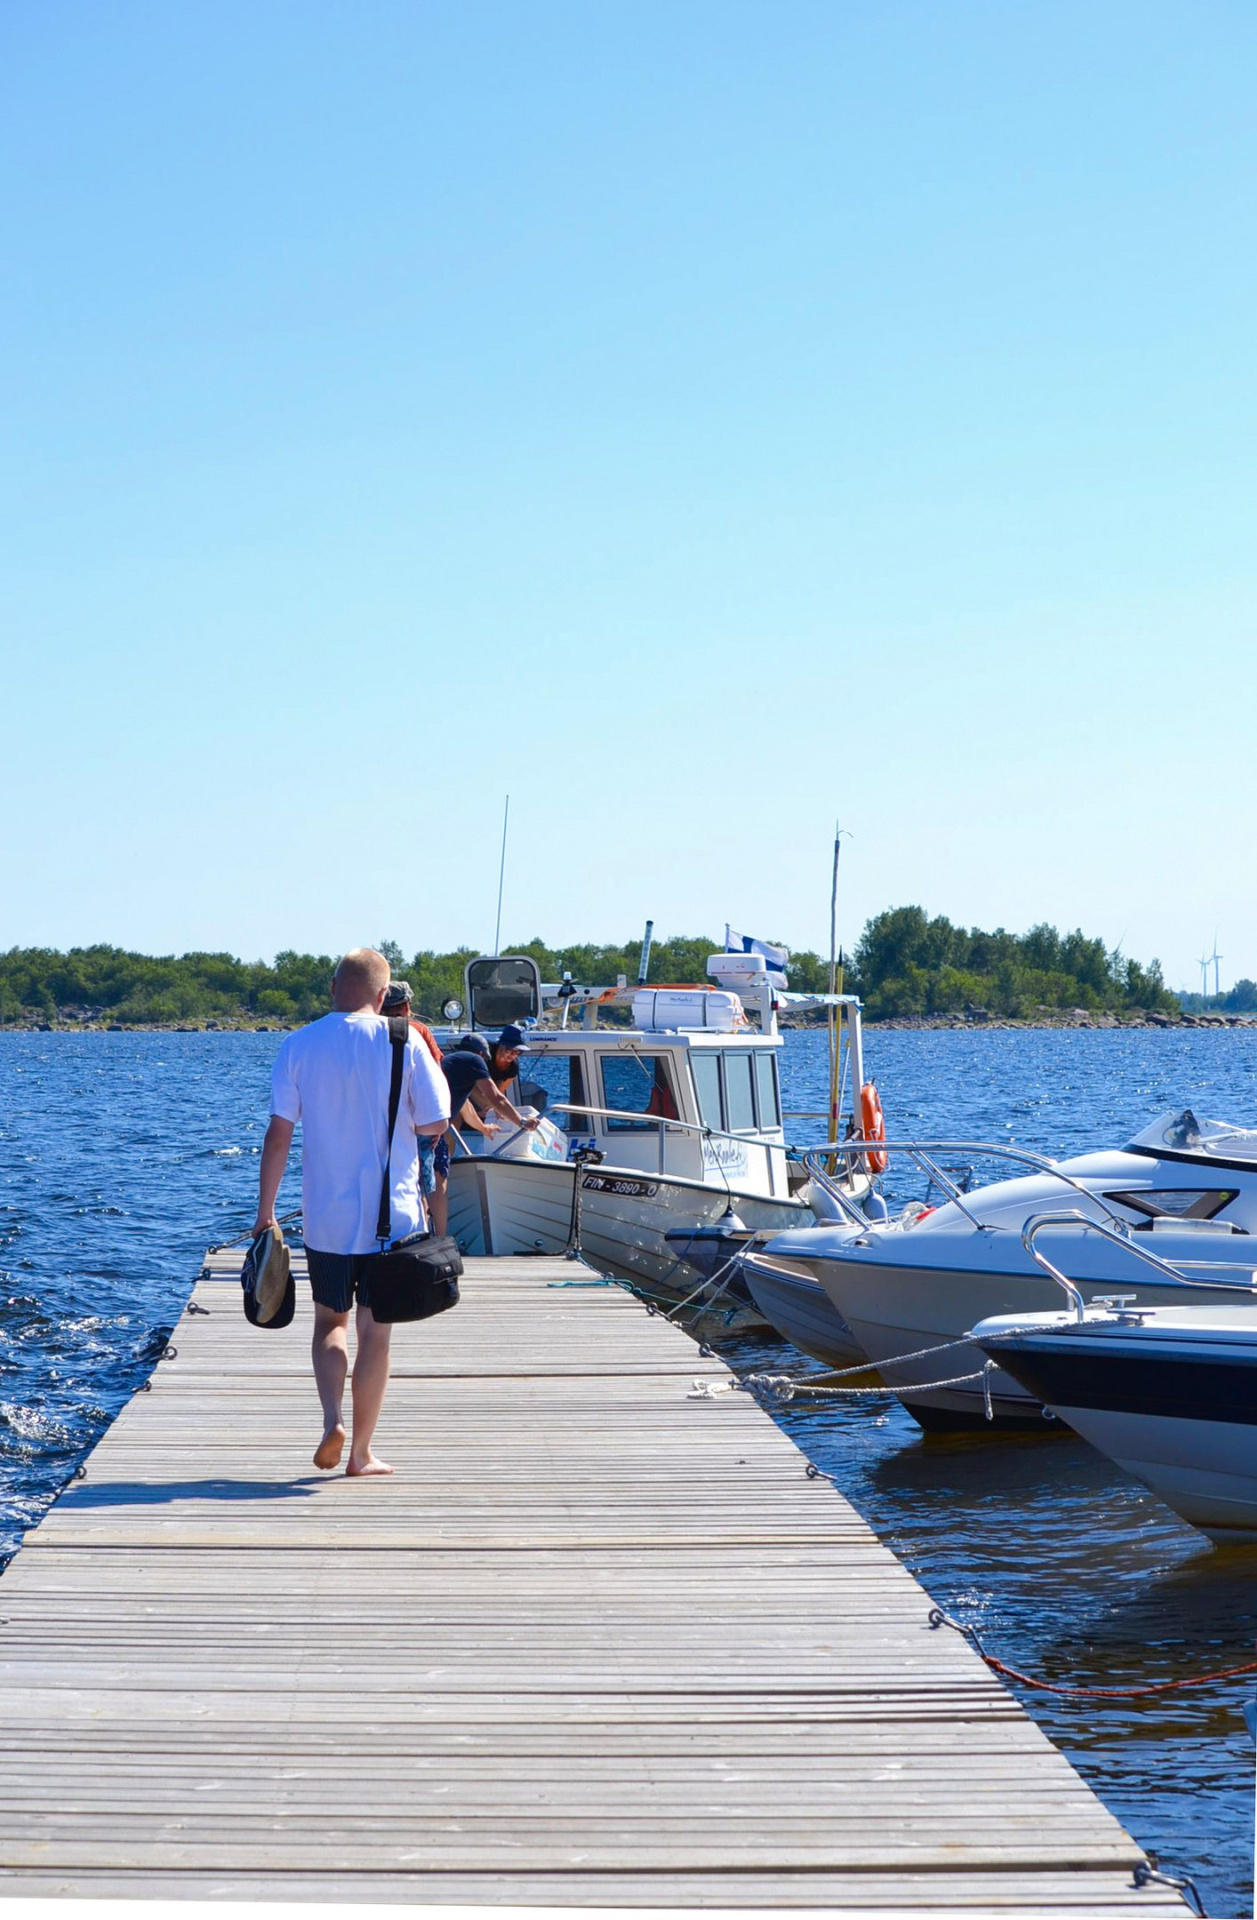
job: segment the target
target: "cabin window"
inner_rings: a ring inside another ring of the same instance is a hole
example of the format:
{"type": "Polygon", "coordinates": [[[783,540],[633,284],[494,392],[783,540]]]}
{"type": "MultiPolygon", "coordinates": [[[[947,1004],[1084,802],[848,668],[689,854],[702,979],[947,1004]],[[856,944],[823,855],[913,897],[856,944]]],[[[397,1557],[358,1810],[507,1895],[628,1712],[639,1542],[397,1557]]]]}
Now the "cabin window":
{"type": "Polygon", "coordinates": [[[701,1120],[708,1127],[723,1132],[725,1126],[721,1092],[719,1057],[717,1053],[696,1048],[690,1052],[701,1120]]]}
{"type": "MultiPolygon", "coordinates": [[[[635,1113],[655,1119],[674,1119],[679,1118],[669,1063],[665,1056],[626,1051],[602,1057],[603,1105],[623,1113],[635,1113]]],[[[639,1131],[651,1124],[649,1119],[636,1120],[616,1117],[605,1120],[607,1131],[639,1131]]]]}
{"type": "Polygon", "coordinates": [[[1227,1204],[1236,1198],[1238,1190],[1213,1190],[1182,1188],[1109,1193],[1104,1196],[1109,1202],[1118,1204],[1144,1216],[1147,1221],[1157,1218],[1208,1220],[1220,1213],[1227,1204]]]}
{"type": "Polygon", "coordinates": [[[771,1130],[779,1128],[781,1124],[775,1057],[767,1048],[760,1048],[755,1051],[754,1056],[759,1125],[762,1130],[771,1130]]]}
{"type": "Polygon", "coordinates": [[[755,1131],[756,1125],[752,1085],[752,1064],[750,1052],[730,1052],[724,1054],[725,1088],[728,1132],[740,1132],[755,1131]]]}
{"type": "Polygon", "coordinates": [[[520,1062],[519,1100],[521,1104],[530,1104],[547,1113],[556,1124],[569,1133],[589,1133],[594,1128],[592,1116],[549,1110],[555,1102],[570,1102],[580,1105],[594,1104],[586,1095],[583,1063],[580,1055],[537,1050],[524,1055],[520,1062]]]}

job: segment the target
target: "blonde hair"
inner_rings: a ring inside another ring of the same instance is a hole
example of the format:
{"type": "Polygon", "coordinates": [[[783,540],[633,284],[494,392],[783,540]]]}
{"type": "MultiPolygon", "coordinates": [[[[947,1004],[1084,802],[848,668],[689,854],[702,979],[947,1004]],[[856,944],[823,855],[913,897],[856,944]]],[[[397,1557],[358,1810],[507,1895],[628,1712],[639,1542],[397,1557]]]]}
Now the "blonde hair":
{"type": "Polygon", "coordinates": [[[390,964],[381,953],[368,947],[348,951],[339,961],[333,977],[334,1002],[345,1010],[353,1010],[372,1004],[389,985],[391,974],[390,964]]]}

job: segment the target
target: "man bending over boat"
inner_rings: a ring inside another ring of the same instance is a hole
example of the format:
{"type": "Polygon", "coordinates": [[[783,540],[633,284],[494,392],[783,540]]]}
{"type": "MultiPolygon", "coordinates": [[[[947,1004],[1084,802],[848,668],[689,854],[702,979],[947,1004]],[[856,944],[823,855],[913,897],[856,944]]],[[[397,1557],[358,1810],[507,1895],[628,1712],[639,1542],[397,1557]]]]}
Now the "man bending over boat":
{"type": "MultiPolygon", "coordinates": [[[[377,1252],[376,1223],[385,1164],[392,1055],[388,1023],[380,1014],[391,975],[388,961],[373,949],[356,949],[343,956],[332,979],[332,1012],[285,1038],[273,1068],[271,1116],[261,1155],[259,1201],[255,1235],[275,1225],[275,1205],[297,1120],[303,1127],[302,1197],[305,1241],[314,1306],[313,1367],[324,1418],[323,1436],[314,1456],[315,1466],[330,1471],[339,1464],[347,1438],[342,1409],[348,1366],[347,1320],[357,1294],[356,1354],[352,1378],[353,1433],[347,1472],[350,1476],[387,1475],[394,1469],[375,1455],[371,1445],[388,1381],[390,1325],[376,1323],[370,1310],[368,1255],[377,1252]]],[[[450,1105],[445,1078],[419,1035],[411,1031],[406,1044],[402,1090],[389,1165],[394,1244],[424,1229],[417,1137],[444,1135],[450,1105]]]]}

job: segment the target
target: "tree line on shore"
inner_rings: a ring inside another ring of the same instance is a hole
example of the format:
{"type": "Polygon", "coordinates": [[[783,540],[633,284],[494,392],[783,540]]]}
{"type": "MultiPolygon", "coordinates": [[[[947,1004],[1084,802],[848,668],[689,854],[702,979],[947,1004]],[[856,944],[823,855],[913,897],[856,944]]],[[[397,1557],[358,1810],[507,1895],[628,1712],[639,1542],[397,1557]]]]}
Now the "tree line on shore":
{"type": "MultiPolygon", "coordinates": [[[[1142,964],[1077,931],[1064,935],[1043,924],[1022,935],[963,928],[914,906],[889,909],[869,921],[843,971],[843,988],[861,994],[869,1019],[955,1014],[975,1008],[1003,1018],[1030,1019],[1075,1008],[1129,1015],[1179,1011],[1179,998],[1165,987],[1158,961],[1142,964]]],[[[272,963],[240,960],[227,953],[150,957],[103,944],[62,952],[18,947],[0,955],[0,1026],[86,1022],[120,1026],[301,1023],[326,1012],[334,956],[280,952],[272,963]]],[[[578,984],[603,985],[638,977],[639,942],[614,945],[587,944],[555,949],[536,939],[502,948],[536,958],[543,980],[558,981],[566,970],[578,984]]],[[[405,956],[393,941],[379,943],[397,974],[411,981],[418,1013],[436,1021],[446,999],[463,996],[463,969],[473,949],[405,956]]],[[[648,978],[653,983],[705,982],[707,957],[722,943],[697,937],[677,937],[654,944],[648,978]]],[[[825,991],[829,983],[828,960],[805,950],[791,954],[790,986],[797,991],[825,991]]]]}
{"type": "Polygon", "coordinates": [[[1187,992],[1180,993],[1178,997],[1183,1012],[1198,1014],[1211,1013],[1234,1014],[1249,1014],[1257,1012],[1257,982],[1242,977],[1228,991],[1210,995],[1187,992]]]}

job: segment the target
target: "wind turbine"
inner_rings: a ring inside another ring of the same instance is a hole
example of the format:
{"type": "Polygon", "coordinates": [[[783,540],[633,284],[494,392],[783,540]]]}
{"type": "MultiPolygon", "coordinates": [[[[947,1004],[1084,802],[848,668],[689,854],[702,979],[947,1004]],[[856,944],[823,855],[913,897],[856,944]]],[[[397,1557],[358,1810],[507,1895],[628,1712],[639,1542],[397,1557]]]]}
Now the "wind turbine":
{"type": "Polygon", "coordinates": [[[1207,982],[1208,968],[1211,963],[1208,958],[1201,956],[1198,960],[1202,973],[1201,995],[1202,999],[1208,999],[1208,987],[1207,982]]]}
{"type": "Polygon", "coordinates": [[[1216,945],[1216,929],[1215,934],[1212,954],[1209,961],[1214,967],[1215,978],[1214,997],[1220,997],[1219,970],[1219,961],[1222,956],[1218,953],[1216,945]]]}

